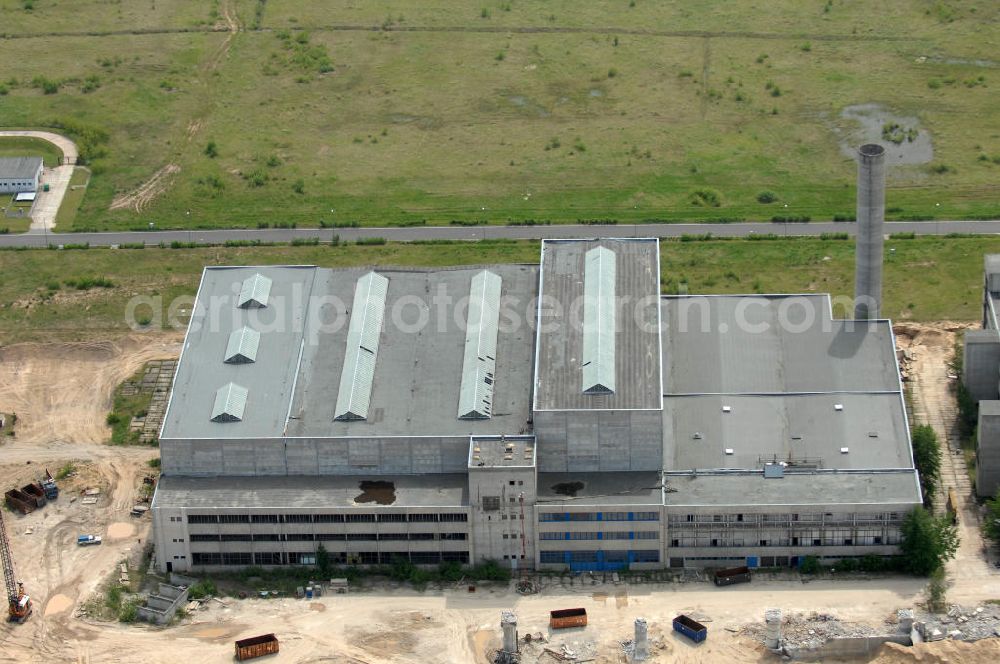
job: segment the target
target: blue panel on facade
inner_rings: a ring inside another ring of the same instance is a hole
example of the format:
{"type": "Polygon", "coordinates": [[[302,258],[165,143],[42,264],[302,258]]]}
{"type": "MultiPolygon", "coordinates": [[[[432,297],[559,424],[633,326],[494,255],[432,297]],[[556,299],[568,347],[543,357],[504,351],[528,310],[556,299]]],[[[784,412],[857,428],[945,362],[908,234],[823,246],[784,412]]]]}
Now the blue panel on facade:
{"type": "Polygon", "coordinates": [[[746,559],[746,563],[747,567],[752,568],[759,568],[759,558],[756,556],[748,556],[746,559]]]}

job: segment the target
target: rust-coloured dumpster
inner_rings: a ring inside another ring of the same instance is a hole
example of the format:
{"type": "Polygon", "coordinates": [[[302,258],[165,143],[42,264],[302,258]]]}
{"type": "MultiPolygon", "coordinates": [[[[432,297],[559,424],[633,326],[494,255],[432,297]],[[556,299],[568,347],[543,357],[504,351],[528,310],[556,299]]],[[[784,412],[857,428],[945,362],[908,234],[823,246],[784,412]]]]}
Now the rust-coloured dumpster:
{"type": "Polygon", "coordinates": [[[278,640],[274,634],[267,634],[235,641],[235,656],[237,660],[242,661],[280,652],[278,640]]]}
{"type": "Polygon", "coordinates": [[[36,505],[33,499],[18,489],[13,489],[5,492],[5,500],[7,505],[13,510],[24,514],[28,514],[36,509],[36,505]]]}
{"type": "Polygon", "coordinates": [[[41,486],[32,483],[22,487],[21,491],[32,499],[34,500],[35,506],[39,508],[44,506],[47,502],[45,493],[41,486]]]}
{"type": "Polygon", "coordinates": [[[587,625],[587,613],[585,608],[573,608],[567,609],[550,611],[550,628],[555,629],[578,627],[582,627],[587,625]]]}

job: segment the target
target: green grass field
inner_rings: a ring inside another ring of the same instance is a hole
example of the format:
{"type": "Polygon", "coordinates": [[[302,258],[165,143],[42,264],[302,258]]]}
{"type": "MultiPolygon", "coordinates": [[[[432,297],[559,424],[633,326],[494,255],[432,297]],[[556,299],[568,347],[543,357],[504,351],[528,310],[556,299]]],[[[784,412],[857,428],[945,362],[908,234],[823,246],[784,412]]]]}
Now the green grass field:
{"type": "MultiPolygon", "coordinates": [[[[134,296],[159,298],[164,321],[175,298],[186,297],[177,307],[190,306],[204,265],[264,264],[313,264],[325,266],[443,266],[538,261],[538,242],[487,241],[475,243],[249,247],[212,247],[193,249],[132,249],[44,250],[6,251],[0,254],[5,273],[0,281],[0,345],[23,341],[108,339],[127,333],[126,312],[127,302],[134,296]]],[[[851,296],[853,288],[854,243],[848,241],[809,239],[762,241],[665,242],[661,244],[661,285],[664,293],[797,293],[814,292],[851,296]]],[[[1000,252],[1000,237],[897,240],[887,241],[883,314],[899,321],[976,320],[980,317],[983,253],[1000,252]]]]}
{"type": "Polygon", "coordinates": [[[873,102],[916,123],[903,128],[928,132],[934,150],[929,162],[890,169],[889,218],[1000,216],[1000,110],[996,103],[1000,5],[983,1],[901,0],[873,11],[863,0],[684,3],[647,0],[581,3],[562,0],[379,2],[296,0],[165,0],[56,2],[0,0],[5,21],[0,56],[4,66],[0,126],[70,126],[69,133],[83,137],[95,176],[76,219],[59,230],[200,227],[359,222],[368,225],[479,220],[497,224],[530,219],[557,222],[605,218],[627,221],[739,218],[767,220],[776,215],[826,219],[853,212],[854,164],[844,151],[858,125],[840,115],[845,107],[873,102]],[[168,163],[181,169],[158,183],[156,195],[135,208],[108,210],[116,196],[134,191],[168,163]],[[227,15],[242,27],[234,36],[225,33],[227,15]],[[773,203],[757,202],[763,192],[773,193],[773,203]],[[17,57],[29,44],[33,58],[17,57]]]}
{"type": "Polygon", "coordinates": [[[69,185],[56,216],[56,225],[63,228],[71,227],[87,192],[87,188],[82,185],[87,185],[90,175],[87,170],[81,167],[75,167],[69,185]]]}
{"type": "Polygon", "coordinates": [[[29,137],[22,137],[0,136],[0,157],[38,156],[43,158],[44,166],[53,167],[61,163],[63,155],[61,150],[49,142],[29,137]]]}

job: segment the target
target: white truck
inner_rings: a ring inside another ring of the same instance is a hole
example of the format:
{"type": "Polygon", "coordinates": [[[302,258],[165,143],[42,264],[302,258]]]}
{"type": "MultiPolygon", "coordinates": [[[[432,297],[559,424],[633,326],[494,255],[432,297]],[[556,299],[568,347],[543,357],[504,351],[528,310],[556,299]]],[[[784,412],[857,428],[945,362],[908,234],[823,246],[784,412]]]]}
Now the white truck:
{"type": "Polygon", "coordinates": [[[102,541],[102,537],[97,535],[79,535],[77,541],[78,546],[86,546],[100,544],[102,541]]]}

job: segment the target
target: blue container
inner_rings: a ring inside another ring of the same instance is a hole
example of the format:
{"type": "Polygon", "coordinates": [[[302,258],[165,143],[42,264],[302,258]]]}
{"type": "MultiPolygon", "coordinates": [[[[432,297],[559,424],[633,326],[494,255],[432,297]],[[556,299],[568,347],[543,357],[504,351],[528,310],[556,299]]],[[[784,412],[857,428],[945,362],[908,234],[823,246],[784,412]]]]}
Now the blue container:
{"type": "Polygon", "coordinates": [[[703,642],[707,637],[707,627],[700,623],[684,615],[679,615],[673,621],[673,629],[696,642],[703,642]]]}

